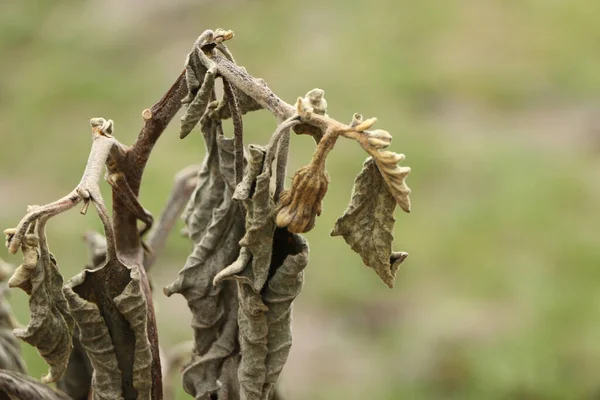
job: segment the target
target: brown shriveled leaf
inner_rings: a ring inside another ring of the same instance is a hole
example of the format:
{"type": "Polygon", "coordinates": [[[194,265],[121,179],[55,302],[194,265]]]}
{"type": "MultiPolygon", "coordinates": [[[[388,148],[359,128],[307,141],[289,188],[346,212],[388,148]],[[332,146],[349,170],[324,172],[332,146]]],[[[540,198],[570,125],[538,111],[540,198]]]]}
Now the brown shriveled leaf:
{"type": "MultiPolygon", "coordinates": [[[[71,351],[73,347],[71,339],[74,325],[67,302],[62,291],[63,279],[57,267],[56,262],[45,245],[40,246],[38,236],[28,233],[22,245],[24,263],[16,269],[14,274],[9,281],[9,287],[19,287],[30,295],[29,304],[31,312],[31,319],[28,327],[13,330],[15,336],[37,348],[40,354],[48,364],[50,368],[48,374],[42,377],[42,382],[48,383],[57,381],[63,374],[66,368],[71,351]]],[[[40,235],[46,235],[42,231],[40,235]]]]}
{"type": "MultiPolygon", "coordinates": [[[[57,383],[57,387],[75,400],[87,400],[91,387],[92,381],[93,369],[89,359],[79,339],[80,335],[79,329],[76,325],[73,334],[73,349],[69,359],[67,368],[63,376],[57,383]]],[[[88,247],[88,252],[90,259],[86,269],[96,269],[102,266],[106,258],[107,245],[105,237],[97,232],[92,231],[85,233],[83,238],[88,247]]]]}
{"type": "Polygon", "coordinates": [[[206,148],[206,155],[201,169],[198,175],[198,183],[182,215],[187,227],[188,235],[194,244],[198,242],[206,232],[207,227],[212,218],[212,212],[222,203],[226,184],[233,192],[234,182],[234,174],[233,165],[234,155],[233,150],[234,144],[232,139],[223,137],[221,122],[204,117],[202,121],[202,132],[204,136],[206,148]]]}
{"type": "Polygon", "coordinates": [[[263,388],[263,398],[272,398],[275,394],[275,386],[279,376],[287,360],[292,343],[291,321],[292,303],[302,289],[304,277],[303,271],[308,263],[308,244],[302,236],[291,233],[283,229],[278,229],[275,234],[273,264],[274,272],[263,291],[263,300],[268,309],[267,313],[268,333],[268,352],[266,360],[266,373],[265,384],[263,388]]]}
{"type": "Polygon", "coordinates": [[[219,389],[218,379],[221,374],[221,367],[225,359],[235,353],[236,342],[235,325],[233,329],[227,328],[232,315],[237,315],[235,304],[230,303],[231,298],[236,299],[234,282],[215,287],[213,281],[217,273],[235,260],[239,253],[239,242],[244,233],[244,219],[240,205],[232,201],[234,168],[233,141],[223,137],[220,123],[204,118],[202,122],[207,148],[207,155],[203,170],[205,174],[201,173],[197,189],[190,201],[186,220],[194,248],[178,278],[174,283],[166,287],[164,291],[167,296],[178,292],[185,297],[192,312],[192,326],[194,330],[194,357],[183,373],[184,390],[198,399],[204,399],[213,394],[219,389]]]}
{"type": "Polygon", "coordinates": [[[343,216],[338,219],[331,233],[332,237],[342,235],[352,249],[360,255],[364,263],[375,270],[378,275],[388,287],[393,288],[396,274],[399,266],[409,254],[401,252],[392,252],[393,228],[395,220],[393,214],[396,205],[396,201],[389,188],[372,158],[368,158],[363,165],[363,169],[356,179],[351,201],[343,216]]]}
{"type": "Polygon", "coordinates": [[[90,360],[93,370],[92,383],[95,399],[101,400],[106,399],[124,399],[121,382],[121,373],[109,331],[97,305],[81,298],[73,290],[71,285],[75,286],[82,283],[86,276],[82,273],[71,279],[63,289],[71,308],[72,314],[77,323],[80,334],[79,339],[82,346],[90,360]]]}
{"type": "Polygon", "coordinates": [[[133,370],[133,386],[137,392],[137,399],[147,399],[151,398],[152,380],[148,378],[151,376],[152,362],[152,354],[148,338],[147,327],[147,315],[146,300],[141,288],[141,275],[139,266],[131,269],[131,280],[120,295],[116,296],[114,300],[116,307],[129,323],[131,328],[135,334],[135,346],[133,370]]]}
{"type": "Polygon", "coordinates": [[[246,209],[246,232],[240,243],[242,250],[236,263],[220,272],[215,279],[215,283],[234,276],[238,280],[250,285],[256,292],[260,292],[265,283],[268,276],[272,250],[272,239],[275,229],[275,225],[273,216],[275,205],[270,193],[271,171],[263,165],[266,151],[263,147],[252,145],[250,149],[250,158],[248,172],[236,190],[233,196],[235,200],[242,201],[246,209]],[[247,262],[251,262],[251,270],[247,270],[244,274],[239,274],[245,266],[247,262]]]}
{"type": "Polygon", "coordinates": [[[186,107],[184,114],[181,118],[180,138],[185,138],[197,124],[200,120],[210,102],[214,87],[214,82],[216,73],[215,69],[209,70],[200,62],[196,47],[188,54],[186,65],[186,81],[188,89],[188,95],[181,101],[186,107]]]}
{"type": "Polygon", "coordinates": [[[148,307],[140,277],[142,267],[137,265],[130,267],[118,260],[109,258],[101,267],[95,270],[85,270],[71,279],[65,286],[64,291],[81,334],[80,339],[94,369],[92,384],[95,399],[148,399],[161,391],[162,382],[158,382],[153,378],[160,375],[147,360],[151,357],[146,320],[148,313],[148,307]]]}
{"type": "Polygon", "coordinates": [[[39,399],[48,400],[73,400],[68,395],[62,392],[55,390],[48,386],[26,375],[14,371],[0,370],[0,399],[13,400],[35,400],[39,399]]]}
{"type": "Polygon", "coordinates": [[[276,229],[274,221],[275,204],[270,191],[271,169],[265,165],[265,149],[259,146],[250,146],[250,159],[248,172],[236,190],[233,198],[243,201],[246,209],[246,234],[240,242],[242,249],[236,262],[221,272],[215,280],[216,284],[225,279],[235,278],[238,284],[238,297],[239,307],[238,318],[241,359],[238,372],[241,397],[249,400],[270,399],[273,395],[278,377],[287,359],[291,342],[291,303],[301,289],[302,283],[301,271],[306,266],[308,249],[306,243],[300,236],[290,233],[285,229],[276,229]]]}

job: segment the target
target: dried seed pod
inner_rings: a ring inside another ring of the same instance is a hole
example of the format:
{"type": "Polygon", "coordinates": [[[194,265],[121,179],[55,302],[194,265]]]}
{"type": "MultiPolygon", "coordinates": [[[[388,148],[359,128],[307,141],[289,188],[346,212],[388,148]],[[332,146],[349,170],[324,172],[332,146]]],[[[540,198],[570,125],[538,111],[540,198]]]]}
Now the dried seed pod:
{"type": "Polygon", "coordinates": [[[392,233],[395,220],[393,214],[396,205],[396,201],[389,187],[385,182],[383,176],[372,158],[368,158],[363,165],[363,169],[357,177],[355,183],[350,204],[344,213],[337,221],[330,235],[335,236],[341,235],[356,253],[360,254],[365,265],[374,269],[377,274],[388,287],[392,288],[399,266],[409,254],[400,252],[392,252],[391,246],[393,239],[392,233]]]}
{"type": "Polygon", "coordinates": [[[290,232],[299,233],[308,232],[314,227],[316,216],[320,215],[322,210],[322,200],[326,193],[329,181],[328,173],[322,168],[316,168],[310,164],[299,169],[295,174],[292,180],[291,188],[282,192],[277,210],[276,223],[278,227],[286,227],[290,232]]]}

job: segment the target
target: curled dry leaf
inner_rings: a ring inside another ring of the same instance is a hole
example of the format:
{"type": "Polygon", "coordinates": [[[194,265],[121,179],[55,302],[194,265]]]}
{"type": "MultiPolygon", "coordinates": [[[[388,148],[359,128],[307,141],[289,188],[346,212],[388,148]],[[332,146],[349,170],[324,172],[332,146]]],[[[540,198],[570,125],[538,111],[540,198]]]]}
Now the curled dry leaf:
{"type": "Polygon", "coordinates": [[[131,269],[131,279],[121,294],[115,297],[114,300],[116,307],[128,322],[135,335],[135,344],[133,370],[133,387],[137,392],[137,399],[150,399],[152,387],[152,380],[147,378],[151,377],[152,361],[152,354],[148,340],[147,325],[147,317],[146,300],[141,288],[141,278],[140,267],[135,267],[131,269]]]}
{"type": "Polygon", "coordinates": [[[406,212],[410,212],[411,207],[409,195],[411,191],[404,180],[412,170],[408,167],[396,165],[405,159],[405,155],[395,153],[391,151],[380,151],[391,144],[392,137],[387,131],[381,130],[376,130],[366,131],[376,122],[376,118],[364,120],[362,115],[358,114],[354,114],[353,119],[350,125],[359,135],[352,135],[372,157],[374,159],[389,190],[398,205],[406,212]]]}
{"type": "Polygon", "coordinates": [[[372,158],[368,158],[363,165],[363,169],[356,179],[351,201],[343,216],[338,219],[331,233],[332,236],[342,236],[355,252],[361,255],[363,262],[368,266],[374,269],[383,282],[391,288],[394,286],[394,282],[399,266],[409,254],[401,252],[392,252],[393,228],[395,220],[393,214],[397,202],[372,158]]]}
{"type": "Polygon", "coordinates": [[[32,400],[36,399],[53,400],[72,400],[70,396],[60,391],[54,389],[24,374],[17,372],[5,370],[0,370],[0,399],[15,400],[32,400]]]}
{"type": "Polygon", "coordinates": [[[95,270],[85,270],[71,279],[65,286],[64,290],[80,333],[80,341],[86,351],[94,370],[92,381],[92,389],[97,399],[126,399],[151,398],[150,393],[161,392],[161,382],[157,382],[153,377],[161,374],[154,369],[148,354],[150,347],[146,326],[148,311],[147,301],[140,282],[141,266],[127,266],[120,261],[109,257],[102,266],[95,270]]]}
{"type": "MultiPolygon", "coordinates": [[[[57,383],[57,387],[75,400],[87,400],[89,395],[92,383],[93,369],[88,356],[79,339],[80,335],[79,327],[75,326],[72,339],[73,341],[73,349],[70,355],[67,368],[63,376],[57,383]]],[[[89,231],[84,234],[83,238],[88,248],[89,261],[86,269],[96,269],[102,266],[106,259],[107,247],[107,243],[105,237],[100,233],[93,231],[89,231]]]]}
{"type": "Polygon", "coordinates": [[[275,394],[275,386],[279,376],[287,360],[292,343],[291,321],[292,303],[302,289],[304,277],[303,272],[308,263],[308,244],[302,236],[291,233],[284,229],[277,229],[273,245],[274,250],[273,263],[271,267],[274,271],[263,292],[263,300],[268,309],[267,313],[268,333],[268,352],[266,360],[266,371],[265,384],[263,390],[263,398],[272,398],[275,394]]]}
{"type": "MultiPolygon", "coordinates": [[[[13,333],[13,329],[17,327],[17,324],[12,313],[11,308],[6,297],[8,289],[7,284],[3,282],[0,285],[0,369],[18,372],[22,373],[26,373],[25,363],[21,356],[21,348],[18,340],[13,333]]],[[[0,258],[0,281],[5,281],[12,272],[11,266],[0,258]]]]}
{"type": "Polygon", "coordinates": [[[233,169],[234,164],[233,141],[223,138],[220,123],[204,117],[202,126],[207,148],[207,153],[196,190],[188,205],[185,217],[194,247],[176,281],[164,289],[167,296],[177,293],[183,294],[193,315],[192,324],[194,331],[194,357],[189,365],[185,368],[183,382],[185,391],[198,399],[203,399],[219,390],[218,381],[224,360],[234,354],[236,343],[236,329],[225,328],[231,325],[228,321],[238,313],[234,305],[227,299],[236,298],[234,282],[215,287],[213,281],[217,273],[235,260],[239,252],[239,242],[244,233],[244,219],[240,205],[232,201],[234,176],[233,169]]]}
{"type": "Polygon", "coordinates": [[[97,305],[81,298],[73,290],[73,286],[83,283],[85,276],[81,274],[69,280],[64,289],[65,294],[71,308],[72,314],[77,323],[80,334],[79,339],[82,346],[85,350],[93,368],[92,383],[95,399],[101,400],[116,399],[123,399],[123,393],[119,365],[109,331],[97,305]]]}
{"type": "Polygon", "coordinates": [[[42,382],[54,382],[61,378],[67,366],[68,360],[73,346],[71,338],[74,324],[65,298],[62,292],[63,279],[57,268],[55,258],[49,253],[45,243],[44,223],[39,222],[35,234],[27,234],[21,245],[24,258],[24,263],[16,269],[12,277],[9,281],[9,287],[19,287],[30,295],[29,304],[31,312],[31,319],[29,325],[22,329],[15,329],[13,335],[37,348],[39,353],[49,365],[49,372],[42,378],[42,382]],[[44,238],[40,240],[42,234],[44,238]]]}
{"type": "Polygon", "coordinates": [[[237,320],[238,325],[241,357],[238,373],[241,395],[245,399],[268,399],[272,398],[277,380],[287,358],[291,344],[291,303],[302,287],[302,271],[307,262],[308,247],[302,238],[283,229],[276,229],[274,221],[274,200],[270,191],[271,169],[266,163],[265,148],[250,145],[250,158],[248,172],[236,190],[233,198],[243,202],[246,209],[246,234],[240,242],[242,248],[237,261],[221,272],[215,280],[216,285],[223,279],[235,278],[238,284],[238,294],[239,310],[237,320]]]}

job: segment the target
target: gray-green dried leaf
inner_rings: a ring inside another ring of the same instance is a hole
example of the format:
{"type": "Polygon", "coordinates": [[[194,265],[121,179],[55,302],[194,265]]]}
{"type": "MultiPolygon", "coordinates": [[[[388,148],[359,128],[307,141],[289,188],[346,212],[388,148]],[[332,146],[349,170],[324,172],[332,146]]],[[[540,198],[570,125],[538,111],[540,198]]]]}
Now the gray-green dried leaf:
{"type": "Polygon", "coordinates": [[[373,159],[369,157],[365,162],[362,170],[356,179],[350,204],[344,213],[337,221],[331,233],[332,237],[341,235],[354,251],[358,253],[366,265],[374,269],[377,274],[388,287],[393,288],[395,279],[399,266],[409,254],[402,252],[392,252],[393,228],[395,220],[393,214],[396,205],[396,201],[373,159]]]}
{"type": "Polygon", "coordinates": [[[268,333],[268,352],[266,360],[266,376],[263,391],[263,398],[268,399],[274,396],[276,382],[287,360],[292,343],[291,321],[292,303],[302,289],[304,277],[303,272],[308,263],[308,244],[302,236],[291,233],[283,229],[278,229],[275,235],[274,246],[274,263],[279,264],[281,258],[284,258],[282,264],[276,267],[275,271],[265,287],[263,294],[263,300],[268,309],[267,313],[268,333]]]}
{"type": "Polygon", "coordinates": [[[192,325],[194,332],[194,358],[184,373],[184,390],[198,399],[202,399],[214,392],[218,386],[215,379],[219,377],[222,361],[230,356],[227,350],[211,352],[212,348],[228,342],[227,335],[222,338],[230,314],[235,312],[235,308],[228,304],[228,298],[235,297],[235,289],[228,290],[221,286],[215,287],[212,282],[217,273],[235,260],[239,253],[239,242],[244,233],[244,219],[240,204],[232,202],[233,182],[233,142],[223,137],[220,123],[206,118],[202,121],[208,153],[202,175],[195,193],[190,200],[186,221],[194,247],[176,281],[164,289],[167,296],[177,293],[184,295],[193,314],[192,325]],[[208,363],[205,356],[214,358],[208,363]],[[202,381],[208,377],[210,381],[202,381]]]}
{"type": "MultiPolygon", "coordinates": [[[[16,337],[34,346],[49,365],[49,371],[41,380],[47,383],[59,380],[66,369],[69,357],[73,346],[71,338],[74,324],[65,298],[62,291],[63,279],[56,265],[56,261],[45,246],[40,244],[38,237],[29,233],[22,245],[24,257],[24,262],[15,272],[9,283],[9,287],[19,287],[30,295],[29,304],[31,312],[31,319],[29,325],[22,329],[17,329],[13,331],[16,337]]],[[[45,235],[42,230],[41,235],[45,235]]]]}
{"type": "MultiPolygon", "coordinates": [[[[76,325],[73,334],[73,349],[69,359],[67,368],[63,376],[57,383],[57,387],[75,400],[87,400],[89,395],[92,383],[93,369],[89,359],[79,339],[80,333],[76,325]]],[[[86,269],[98,269],[103,265],[106,259],[107,247],[106,238],[100,233],[93,231],[89,231],[84,234],[83,238],[88,248],[89,261],[86,269]]]]}
{"type": "Polygon", "coordinates": [[[42,383],[26,375],[17,372],[5,370],[0,370],[0,399],[21,400],[35,400],[39,399],[50,400],[72,400],[69,396],[42,383]]]}
{"type": "Polygon", "coordinates": [[[205,139],[206,153],[201,170],[198,175],[198,183],[182,215],[187,227],[188,235],[195,245],[206,233],[207,226],[213,217],[213,212],[223,201],[227,185],[229,197],[235,187],[234,168],[234,144],[232,138],[224,138],[221,122],[205,117],[202,121],[202,131],[205,139]]]}
{"type": "Polygon", "coordinates": [[[200,61],[198,53],[199,49],[194,48],[188,56],[186,66],[186,80],[188,88],[188,94],[181,102],[187,106],[181,120],[180,138],[185,138],[197,124],[203,115],[212,97],[214,86],[214,82],[216,75],[216,68],[207,69],[200,61]]]}
{"type": "Polygon", "coordinates": [[[83,299],[73,291],[74,287],[84,282],[86,272],[84,271],[70,280],[65,287],[64,292],[69,303],[72,313],[80,332],[79,339],[88,356],[93,368],[92,385],[95,400],[123,399],[121,379],[121,374],[109,331],[97,305],[83,299]]]}
{"type": "MultiPolygon", "coordinates": [[[[223,297],[227,302],[225,305],[225,311],[226,319],[221,328],[218,337],[212,344],[207,352],[201,356],[194,356],[191,361],[185,368],[183,372],[183,385],[187,388],[194,388],[196,399],[210,399],[210,396],[219,392],[224,384],[229,386],[231,378],[227,373],[227,369],[223,369],[224,361],[237,355],[237,339],[238,335],[237,316],[237,303],[235,285],[233,282],[227,282],[224,289],[223,297]]],[[[219,395],[219,399],[223,398],[219,395]]]]}
{"type": "Polygon", "coordinates": [[[149,341],[150,335],[147,331],[139,328],[139,319],[148,315],[148,307],[146,299],[147,288],[142,286],[136,270],[143,274],[143,267],[139,265],[129,266],[122,263],[113,253],[100,268],[93,270],[86,270],[77,275],[66,284],[64,290],[72,310],[73,315],[81,333],[80,340],[89,357],[94,370],[92,387],[95,399],[132,399],[144,398],[145,392],[139,393],[136,381],[143,379],[151,385],[151,394],[153,398],[162,393],[161,373],[154,361],[149,369],[145,364],[145,356],[137,357],[144,351],[144,345],[149,341]],[[131,295],[134,308],[120,300],[131,295]],[[141,290],[142,296],[132,295],[141,290]]]}
{"type": "Polygon", "coordinates": [[[234,198],[243,202],[246,209],[246,234],[239,244],[243,246],[237,261],[220,273],[216,282],[233,277],[238,283],[238,318],[241,359],[238,371],[241,398],[250,400],[269,399],[274,395],[275,385],[287,358],[291,344],[291,303],[302,287],[302,271],[307,262],[308,247],[302,238],[283,229],[275,227],[275,204],[270,190],[271,170],[265,163],[265,149],[258,146],[251,146],[248,172],[236,190],[234,198]]]}
{"type": "Polygon", "coordinates": [[[148,339],[147,326],[147,315],[146,300],[141,289],[141,284],[140,267],[133,267],[131,271],[131,280],[127,285],[121,294],[113,299],[117,308],[129,323],[135,334],[135,348],[133,370],[133,387],[137,390],[137,399],[151,399],[152,381],[147,378],[151,376],[152,364],[152,353],[148,339]]]}
{"type": "Polygon", "coordinates": [[[259,146],[251,146],[248,172],[236,190],[233,196],[235,200],[242,201],[246,209],[246,232],[240,243],[242,250],[234,268],[229,267],[220,272],[215,282],[235,276],[235,278],[249,284],[256,292],[260,292],[265,283],[268,276],[272,250],[272,240],[275,229],[274,212],[275,205],[270,192],[271,172],[270,168],[265,168],[264,163],[266,150],[259,146]],[[250,262],[251,269],[244,270],[246,262],[250,262]],[[260,172],[260,176],[255,175],[260,172]]]}

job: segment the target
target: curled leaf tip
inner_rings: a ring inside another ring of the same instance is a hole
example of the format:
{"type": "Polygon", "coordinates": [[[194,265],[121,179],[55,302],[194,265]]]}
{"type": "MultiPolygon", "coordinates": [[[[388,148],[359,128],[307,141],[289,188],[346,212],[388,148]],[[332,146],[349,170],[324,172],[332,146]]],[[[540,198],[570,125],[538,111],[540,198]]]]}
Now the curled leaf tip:
{"type": "Polygon", "coordinates": [[[355,126],[354,127],[355,130],[360,132],[369,129],[374,125],[377,120],[377,118],[369,118],[369,119],[362,121],[355,126]]]}
{"type": "Polygon", "coordinates": [[[213,39],[215,43],[220,43],[224,41],[231,40],[234,36],[234,32],[231,30],[226,30],[219,28],[214,31],[213,39]]]}

